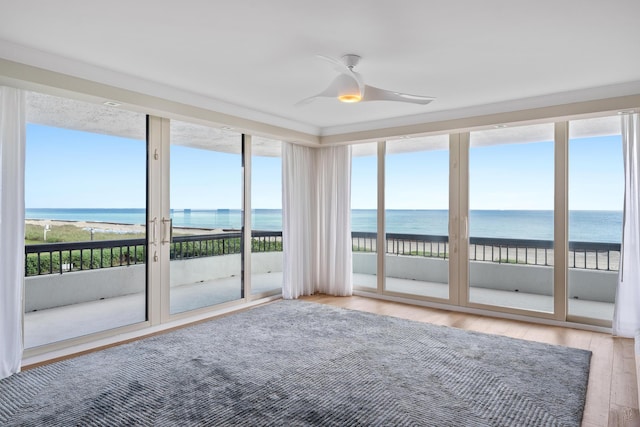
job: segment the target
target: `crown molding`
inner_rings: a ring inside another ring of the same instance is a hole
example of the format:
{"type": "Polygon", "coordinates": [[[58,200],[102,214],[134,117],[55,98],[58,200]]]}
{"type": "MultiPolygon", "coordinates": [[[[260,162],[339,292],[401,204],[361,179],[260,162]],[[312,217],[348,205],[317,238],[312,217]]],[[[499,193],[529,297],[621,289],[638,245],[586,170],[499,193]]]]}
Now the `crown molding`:
{"type": "MultiPolygon", "coordinates": [[[[234,122],[242,121],[248,123],[256,123],[312,136],[318,136],[321,132],[321,128],[275,115],[241,106],[155,82],[89,64],[9,42],[4,40],[0,40],[0,59],[5,59],[0,65],[0,74],[20,80],[26,80],[33,72],[26,72],[22,75],[14,75],[8,76],[5,70],[14,69],[20,65],[42,70],[38,80],[30,82],[40,84],[44,86],[51,86],[53,81],[62,80],[56,74],[104,85],[114,89],[120,89],[162,100],[190,106],[218,113],[234,122]],[[45,76],[44,72],[51,72],[50,76],[45,76]]],[[[309,142],[307,137],[298,142],[309,142]]],[[[119,101],[123,99],[113,99],[119,101]]]]}
{"type": "Polygon", "coordinates": [[[485,129],[498,124],[507,124],[511,126],[540,123],[552,121],[561,121],[606,115],[620,111],[640,111],[640,89],[637,94],[627,95],[608,98],[562,104],[533,108],[524,108],[517,110],[509,110],[502,112],[464,117],[421,122],[414,124],[343,133],[334,135],[320,136],[320,145],[330,145],[354,142],[370,142],[384,140],[395,139],[405,136],[413,137],[485,129]]]}

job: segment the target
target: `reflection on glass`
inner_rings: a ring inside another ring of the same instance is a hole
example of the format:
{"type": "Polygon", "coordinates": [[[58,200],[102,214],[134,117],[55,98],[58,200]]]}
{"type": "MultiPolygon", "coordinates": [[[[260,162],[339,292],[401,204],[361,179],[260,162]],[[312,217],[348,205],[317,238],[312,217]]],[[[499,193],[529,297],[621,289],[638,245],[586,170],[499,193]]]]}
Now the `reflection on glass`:
{"type": "Polygon", "coordinates": [[[283,260],[282,243],[282,178],[281,141],[255,137],[252,141],[251,182],[252,232],[251,263],[251,294],[276,294],[282,291],[282,264],[283,260]]]}
{"type": "Polygon", "coordinates": [[[553,292],[554,186],[554,124],[540,125],[472,132],[469,156],[469,223],[470,235],[469,258],[469,302],[551,313],[554,307],[553,292]]]}
{"type": "Polygon", "coordinates": [[[569,159],[569,194],[568,315],[584,318],[596,319],[608,322],[612,320],[619,266],[622,229],[622,216],[624,184],[621,135],[619,116],[574,121],[570,122],[569,159]]]}
{"type": "Polygon", "coordinates": [[[243,215],[242,206],[242,176],[241,135],[234,132],[176,121],[172,121],[170,128],[170,187],[171,217],[173,221],[173,237],[170,254],[170,313],[173,314],[210,306],[242,298],[241,268],[242,230],[243,215]]]}
{"type": "Polygon", "coordinates": [[[353,262],[353,287],[369,290],[377,290],[377,152],[377,143],[357,144],[352,147],[352,162],[351,219],[353,262]]]}
{"type": "Polygon", "coordinates": [[[25,178],[25,200],[26,210],[25,239],[26,251],[24,336],[26,349],[136,323],[146,321],[146,175],[146,119],[144,115],[119,109],[35,93],[28,93],[25,178]]]}
{"type": "Polygon", "coordinates": [[[449,135],[440,136],[399,140],[387,142],[385,182],[386,257],[386,290],[396,292],[442,299],[449,299],[448,273],[449,269],[448,220],[449,214],[449,135]]]}

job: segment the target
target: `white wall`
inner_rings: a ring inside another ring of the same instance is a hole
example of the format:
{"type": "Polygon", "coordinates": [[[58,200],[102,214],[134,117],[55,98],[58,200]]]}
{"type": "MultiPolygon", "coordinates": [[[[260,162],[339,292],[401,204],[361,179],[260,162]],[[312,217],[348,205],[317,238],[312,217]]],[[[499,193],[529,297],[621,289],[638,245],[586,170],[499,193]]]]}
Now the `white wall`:
{"type": "Polygon", "coordinates": [[[105,269],[25,277],[25,311],[27,312],[108,298],[141,292],[145,290],[146,265],[141,264],[129,266],[115,267],[105,269]]]}
{"type": "Polygon", "coordinates": [[[227,255],[180,260],[175,260],[170,262],[170,286],[172,287],[206,281],[235,276],[240,276],[241,261],[240,254],[227,255]]]}
{"type": "Polygon", "coordinates": [[[618,272],[597,271],[578,269],[570,269],[568,276],[568,297],[572,299],[575,298],[587,300],[615,303],[615,299],[617,283],[618,272]]]}
{"type": "MultiPolygon", "coordinates": [[[[529,265],[509,264],[502,264],[471,261],[469,274],[471,286],[476,287],[510,291],[516,291],[544,295],[552,295],[553,289],[553,270],[549,267],[529,265]]],[[[448,283],[448,262],[440,259],[410,256],[388,255],[386,259],[386,273],[390,277],[439,283],[448,283]]],[[[617,278],[617,272],[612,272],[576,269],[569,269],[569,297],[595,301],[614,303],[617,278]]],[[[376,274],[376,253],[353,253],[353,273],[376,274]]]]}
{"type": "Polygon", "coordinates": [[[252,253],[251,262],[251,268],[252,274],[259,274],[275,272],[283,272],[283,252],[259,252],[257,253],[252,253]]]}
{"type": "MultiPolygon", "coordinates": [[[[25,311],[27,312],[131,294],[144,292],[146,286],[145,279],[146,269],[144,264],[136,265],[30,277],[25,277],[25,311]]],[[[170,262],[171,286],[177,286],[222,278],[240,274],[240,255],[227,255],[174,261],[170,262]]],[[[252,272],[256,274],[282,271],[282,253],[278,252],[252,253],[252,272]]]]}
{"type": "MultiPolygon", "coordinates": [[[[25,311],[32,311],[142,292],[145,288],[145,265],[134,265],[96,270],[30,277],[25,278],[25,311]]],[[[552,295],[552,269],[547,267],[475,262],[470,262],[470,279],[472,286],[510,291],[515,291],[546,295],[552,295]]],[[[171,287],[238,275],[240,271],[240,255],[227,255],[176,261],[171,261],[171,287]]],[[[617,277],[617,272],[609,272],[575,269],[569,269],[569,298],[614,303],[617,277]]],[[[387,276],[438,283],[448,283],[448,262],[441,259],[393,255],[386,257],[387,276]]],[[[282,252],[268,252],[252,254],[252,274],[282,271],[282,252]]],[[[353,253],[354,273],[376,274],[376,253],[353,253]]]]}
{"type": "MultiPolygon", "coordinates": [[[[241,259],[239,254],[198,258],[185,260],[171,261],[170,266],[171,280],[170,278],[171,287],[240,275],[241,259]]],[[[257,274],[282,271],[282,252],[260,252],[252,254],[251,263],[251,267],[252,273],[257,274]]]]}
{"type": "Polygon", "coordinates": [[[484,262],[475,262],[471,261],[469,269],[469,281],[472,287],[495,289],[509,291],[515,291],[533,294],[546,295],[553,295],[553,269],[549,267],[530,265],[503,264],[484,262]]]}

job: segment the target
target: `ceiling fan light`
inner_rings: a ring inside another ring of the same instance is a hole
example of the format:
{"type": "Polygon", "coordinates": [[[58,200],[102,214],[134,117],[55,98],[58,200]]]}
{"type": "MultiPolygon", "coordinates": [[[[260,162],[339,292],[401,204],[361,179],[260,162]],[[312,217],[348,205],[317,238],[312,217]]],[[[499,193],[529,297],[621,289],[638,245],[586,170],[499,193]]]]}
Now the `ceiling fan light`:
{"type": "Polygon", "coordinates": [[[357,94],[343,94],[338,96],[338,100],[345,103],[355,103],[360,102],[362,98],[360,94],[356,93],[357,94]]]}
{"type": "Polygon", "coordinates": [[[359,87],[357,82],[353,76],[349,75],[342,74],[337,76],[334,82],[337,88],[337,97],[339,101],[346,103],[356,103],[362,101],[362,95],[359,87]]]}

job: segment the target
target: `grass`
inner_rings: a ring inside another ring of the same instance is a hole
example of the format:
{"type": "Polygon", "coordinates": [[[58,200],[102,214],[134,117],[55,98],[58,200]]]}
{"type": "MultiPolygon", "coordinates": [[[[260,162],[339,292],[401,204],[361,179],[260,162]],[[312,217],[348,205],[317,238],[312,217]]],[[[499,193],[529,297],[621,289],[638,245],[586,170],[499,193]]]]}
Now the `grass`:
{"type": "Polygon", "coordinates": [[[412,251],[408,252],[402,253],[402,255],[419,256],[435,258],[441,258],[445,259],[450,257],[448,252],[443,252],[437,253],[439,252],[421,251],[412,251]]]}
{"type": "MultiPolygon", "coordinates": [[[[92,240],[91,235],[90,230],[83,229],[72,225],[57,225],[51,228],[47,233],[47,240],[44,242],[44,226],[32,224],[27,224],[25,228],[25,244],[28,245],[48,243],[69,242],[79,242],[92,240]]],[[[113,240],[128,239],[145,238],[145,233],[118,233],[94,232],[93,240],[113,240]]]]}
{"type": "MultiPolygon", "coordinates": [[[[419,256],[423,257],[434,258],[438,258],[445,259],[449,258],[449,252],[439,252],[421,251],[417,251],[408,251],[400,253],[386,253],[389,255],[419,256]]],[[[370,248],[365,248],[354,245],[352,247],[352,251],[362,253],[374,253],[377,251],[370,248]]]]}

